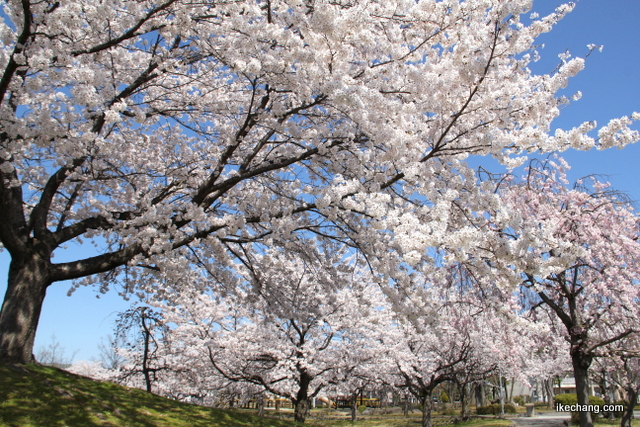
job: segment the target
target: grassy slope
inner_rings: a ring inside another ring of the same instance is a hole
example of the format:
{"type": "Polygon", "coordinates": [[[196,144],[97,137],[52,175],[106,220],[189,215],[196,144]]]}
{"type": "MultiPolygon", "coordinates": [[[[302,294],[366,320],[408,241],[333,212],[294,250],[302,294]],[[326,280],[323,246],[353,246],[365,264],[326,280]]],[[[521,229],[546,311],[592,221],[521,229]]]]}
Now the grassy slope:
{"type": "Polygon", "coordinates": [[[136,427],[271,427],[294,427],[294,423],[282,420],[260,418],[244,413],[220,410],[185,404],[149,394],[140,390],[128,388],[105,382],[96,381],[53,368],[34,365],[24,366],[0,365],[0,427],[34,427],[38,426],[101,427],[109,426],[136,427]]]}
{"type": "MultiPolygon", "coordinates": [[[[35,365],[27,366],[12,366],[0,365],[0,427],[38,427],[42,426],[95,427],[270,427],[295,427],[294,422],[265,418],[259,418],[243,412],[227,411],[185,404],[149,394],[140,390],[128,388],[105,382],[96,381],[53,368],[35,365]]],[[[418,416],[406,418],[397,415],[382,418],[375,417],[358,421],[355,427],[416,427],[420,424],[418,416]]],[[[487,418],[456,424],[455,427],[508,427],[512,421],[487,418]]],[[[344,427],[355,425],[346,420],[326,420],[310,418],[307,427],[344,427]]],[[[611,427],[620,421],[606,424],[601,421],[600,427],[611,427]]],[[[444,427],[447,421],[439,419],[434,424],[444,427]]],[[[634,419],[633,426],[640,427],[640,421],[634,419]]],[[[450,424],[445,427],[454,427],[450,424]]]]}

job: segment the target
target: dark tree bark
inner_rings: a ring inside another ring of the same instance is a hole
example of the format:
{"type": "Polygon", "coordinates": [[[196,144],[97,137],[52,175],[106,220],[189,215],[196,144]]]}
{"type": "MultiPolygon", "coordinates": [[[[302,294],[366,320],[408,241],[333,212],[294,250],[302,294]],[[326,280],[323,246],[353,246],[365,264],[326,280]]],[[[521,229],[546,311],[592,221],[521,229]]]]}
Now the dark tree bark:
{"type": "Polygon", "coordinates": [[[553,409],[554,407],[554,401],[553,382],[553,378],[548,378],[544,380],[543,381],[544,389],[546,390],[547,398],[548,409],[553,409]]]}
{"type": "Polygon", "coordinates": [[[120,376],[122,380],[132,376],[142,375],[147,393],[152,393],[153,384],[158,382],[158,374],[170,370],[158,355],[159,348],[171,345],[167,339],[168,327],[164,323],[161,313],[144,306],[139,306],[120,313],[116,321],[116,340],[133,351],[130,355],[131,369],[121,369],[120,376]]]}
{"type": "MultiPolygon", "coordinates": [[[[576,386],[578,405],[589,405],[589,369],[600,347],[604,347],[621,340],[634,332],[632,328],[609,338],[595,340],[592,333],[594,326],[600,324],[589,322],[583,319],[583,310],[586,303],[580,299],[583,288],[580,279],[580,267],[573,267],[554,276],[552,281],[558,284],[558,295],[554,296],[543,291],[537,292],[542,303],[551,309],[563,324],[566,329],[571,347],[570,353],[576,386]]],[[[590,411],[579,411],[580,427],[593,427],[593,421],[590,411]]],[[[527,275],[528,279],[524,286],[530,286],[536,283],[535,277],[527,275]]]]}
{"type": "MultiPolygon", "coordinates": [[[[33,238],[20,227],[14,227],[9,233],[6,229],[7,225],[1,223],[4,219],[0,212],[0,234],[15,234],[14,239],[17,245],[5,244],[12,257],[8,276],[7,289],[0,313],[0,360],[5,363],[27,364],[35,362],[33,351],[35,336],[47,288],[54,282],[74,279],[108,271],[124,264],[140,250],[132,247],[70,263],[52,264],[51,259],[54,250],[62,243],[60,235],[66,233],[64,228],[56,233],[51,233],[46,230],[33,231],[33,238]]],[[[0,202],[0,211],[4,207],[0,202]]],[[[38,212],[34,209],[32,216],[38,212]]]]}
{"type": "Polygon", "coordinates": [[[265,396],[263,391],[262,393],[260,393],[257,399],[257,406],[258,414],[259,418],[264,416],[265,396]]]}
{"type": "Polygon", "coordinates": [[[300,423],[304,423],[306,419],[310,405],[309,399],[296,399],[294,403],[295,407],[294,408],[294,420],[300,423]]]}
{"type": "Polygon", "coordinates": [[[485,406],[486,404],[486,398],[484,384],[482,383],[477,383],[475,387],[475,392],[476,406],[485,406]]]}
{"type": "Polygon", "coordinates": [[[297,393],[295,399],[291,399],[294,406],[294,420],[300,423],[304,423],[306,419],[310,405],[310,401],[308,393],[309,392],[309,388],[312,378],[306,371],[300,369],[300,377],[299,388],[297,393]]]}
{"type": "Polygon", "coordinates": [[[460,397],[461,407],[461,417],[464,422],[470,418],[469,397],[469,393],[468,389],[469,387],[468,383],[459,383],[458,388],[460,397]]]}
{"type": "Polygon", "coordinates": [[[352,394],[351,416],[351,422],[355,422],[357,420],[358,406],[358,400],[357,400],[359,392],[357,391],[352,394]]]}
{"type": "Polygon", "coordinates": [[[32,363],[36,362],[32,352],[41,311],[47,288],[51,283],[48,267],[48,260],[37,254],[30,254],[20,258],[13,258],[10,265],[7,289],[0,313],[0,360],[9,363],[32,363]]]}
{"type": "Polygon", "coordinates": [[[625,388],[627,401],[627,405],[623,414],[621,421],[621,427],[631,427],[631,421],[634,417],[633,413],[635,408],[639,393],[638,390],[632,387],[625,388]]]}
{"type": "Polygon", "coordinates": [[[410,406],[410,402],[409,395],[406,395],[402,404],[403,414],[406,418],[409,414],[410,406]]]}
{"type": "Polygon", "coordinates": [[[432,427],[432,412],[433,406],[432,389],[428,388],[422,390],[423,394],[421,397],[422,409],[423,415],[422,413],[421,427],[432,427]]]}
{"type": "MultiPolygon", "coordinates": [[[[572,349],[571,356],[574,374],[578,404],[586,408],[589,403],[589,384],[588,371],[593,359],[593,357],[584,353],[579,349],[572,349]]],[[[593,427],[593,422],[590,411],[579,411],[580,427],[593,427]]]]}
{"type": "Polygon", "coordinates": [[[152,370],[150,367],[150,348],[152,336],[152,333],[149,329],[149,327],[146,322],[147,319],[143,312],[141,315],[141,324],[143,336],[143,352],[142,367],[142,371],[145,381],[146,391],[151,393],[152,389],[152,370]]]}

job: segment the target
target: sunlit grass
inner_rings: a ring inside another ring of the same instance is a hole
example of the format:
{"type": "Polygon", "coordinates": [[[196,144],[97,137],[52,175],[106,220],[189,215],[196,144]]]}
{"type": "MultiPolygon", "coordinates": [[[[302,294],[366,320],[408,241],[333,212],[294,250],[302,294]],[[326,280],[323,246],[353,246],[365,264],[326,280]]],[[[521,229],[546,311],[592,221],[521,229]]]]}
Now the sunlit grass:
{"type": "MultiPolygon", "coordinates": [[[[614,420],[601,419],[597,420],[594,424],[594,427],[605,427],[620,426],[620,424],[621,420],[619,418],[614,420]]],[[[632,419],[631,422],[632,427],[640,427],[640,419],[632,419]]]]}
{"type": "MultiPolygon", "coordinates": [[[[0,365],[0,427],[200,427],[296,427],[295,423],[289,420],[293,414],[285,411],[280,415],[289,419],[261,418],[246,410],[228,411],[185,404],[153,395],[137,389],[123,387],[112,383],[96,381],[53,368],[35,365],[24,366],[0,365]]],[[[348,412],[326,410],[313,410],[305,425],[312,427],[420,427],[421,414],[416,410],[408,417],[398,414],[360,416],[358,421],[351,423],[348,412]]],[[[434,427],[510,427],[512,420],[486,417],[453,424],[451,416],[435,415],[433,421],[434,427]]],[[[613,421],[599,420],[595,427],[611,427],[619,424],[619,420],[613,421]]],[[[640,427],[640,420],[633,420],[632,427],[640,427]]]]}
{"type": "Polygon", "coordinates": [[[259,417],[243,412],[227,411],[185,404],[153,395],[140,390],[123,387],[111,383],[95,381],[53,368],[35,365],[23,366],[8,366],[0,365],[0,427],[40,427],[44,426],[77,427],[212,427],[295,427],[294,422],[259,417]]]}
{"type": "MultiPolygon", "coordinates": [[[[399,414],[367,417],[361,417],[354,423],[347,419],[338,420],[332,419],[311,419],[306,423],[312,427],[345,427],[349,426],[360,427],[419,427],[421,424],[421,414],[415,413],[407,418],[399,414]]],[[[511,420],[494,418],[482,418],[453,424],[452,417],[434,417],[433,422],[434,427],[508,427],[513,424],[511,420]]]]}

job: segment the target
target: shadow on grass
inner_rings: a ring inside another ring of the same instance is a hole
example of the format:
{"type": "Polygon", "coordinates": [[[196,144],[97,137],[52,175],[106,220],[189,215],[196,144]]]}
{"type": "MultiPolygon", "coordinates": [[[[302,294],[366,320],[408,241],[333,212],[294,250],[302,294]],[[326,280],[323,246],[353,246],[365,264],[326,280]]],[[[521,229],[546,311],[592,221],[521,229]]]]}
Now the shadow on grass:
{"type": "Polygon", "coordinates": [[[36,365],[0,365],[0,426],[14,427],[57,426],[80,427],[201,427],[295,427],[294,423],[283,420],[267,419],[232,411],[226,411],[185,404],[153,395],[140,390],[122,387],[112,383],[95,381],[54,368],[36,365]]]}

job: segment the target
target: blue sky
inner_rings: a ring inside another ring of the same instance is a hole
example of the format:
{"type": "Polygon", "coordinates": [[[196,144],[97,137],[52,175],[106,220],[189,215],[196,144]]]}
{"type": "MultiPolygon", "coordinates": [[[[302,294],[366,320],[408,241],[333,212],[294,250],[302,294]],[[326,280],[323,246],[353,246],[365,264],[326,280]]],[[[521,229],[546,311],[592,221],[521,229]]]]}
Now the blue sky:
{"type": "MultiPolygon", "coordinates": [[[[576,56],[583,56],[587,51],[587,44],[605,45],[603,51],[593,53],[587,60],[586,69],[573,79],[567,89],[567,95],[580,90],[584,97],[566,108],[559,119],[553,124],[557,127],[569,128],[589,120],[596,120],[599,125],[605,125],[610,119],[640,111],[640,7],[640,0],[579,0],[576,9],[557,25],[553,31],[540,37],[539,41],[546,46],[540,50],[543,59],[533,66],[534,72],[548,72],[554,69],[559,60],[557,55],[568,49],[576,56]]],[[[35,351],[51,342],[53,333],[69,354],[77,350],[75,360],[98,358],[97,345],[101,337],[111,334],[117,311],[124,311],[130,306],[113,292],[101,296],[92,288],[81,288],[68,298],[69,283],[56,283],[50,287],[46,297],[36,340],[35,351]]],[[[572,180],[594,173],[606,175],[614,187],[629,194],[635,201],[640,201],[640,143],[620,150],[581,152],[571,151],[563,154],[572,167],[570,174],[572,180]]],[[[9,259],[5,251],[0,256],[0,295],[4,295],[9,259]]],[[[544,14],[551,12],[561,2],[556,0],[534,0],[534,10],[544,14]]],[[[81,252],[73,247],[63,256],[72,258],[81,252]]]]}
{"type": "MultiPolygon", "coordinates": [[[[538,40],[546,46],[540,51],[543,59],[532,68],[537,72],[546,72],[558,62],[557,55],[567,49],[576,56],[584,56],[589,43],[604,45],[602,52],[595,52],[587,58],[585,70],[571,80],[566,94],[572,94],[579,90],[583,95],[581,99],[568,106],[554,124],[558,127],[569,128],[589,120],[596,120],[600,126],[606,124],[610,119],[640,111],[640,0],[579,0],[573,12],[560,22],[552,32],[542,35],[538,40]]],[[[590,174],[604,174],[616,189],[626,192],[635,200],[640,201],[640,145],[636,144],[622,149],[582,152],[571,150],[562,154],[572,167],[570,178],[574,180],[590,174]]],[[[534,0],[534,9],[544,13],[552,10],[558,2],[551,0],[534,0]]]]}

